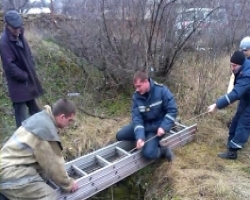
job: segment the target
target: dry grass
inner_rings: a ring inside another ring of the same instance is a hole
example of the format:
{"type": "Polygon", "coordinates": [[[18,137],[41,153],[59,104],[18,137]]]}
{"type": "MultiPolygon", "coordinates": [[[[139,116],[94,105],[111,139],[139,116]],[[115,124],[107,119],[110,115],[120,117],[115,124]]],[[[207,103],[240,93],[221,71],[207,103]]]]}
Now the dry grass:
{"type": "Polygon", "coordinates": [[[146,193],[147,200],[152,199],[175,200],[245,200],[249,199],[250,193],[250,178],[249,174],[250,170],[249,166],[250,161],[248,152],[250,148],[249,143],[240,153],[237,161],[224,160],[218,157],[217,158],[217,153],[225,150],[226,148],[227,131],[222,123],[219,122],[215,117],[206,121],[204,120],[198,123],[198,130],[195,141],[181,148],[175,150],[176,159],[172,164],[166,163],[162,163],[157,167],[156,167],[152,176],[153,183],[150,184],[146,193]]]}
{"type": "Polygon", "coordinates": [[[124,125],[128,124],[130,119],[126,118],[119,120],[105,119],[101,119],[85,116],[79,114],[75,123],[75,124],[63,133],[62,134],[62,141],[65,147],[64,151],[65,151],[66,160],[70,160],[72,159],[93,151],[116,141],[115,136],[117,131],[124,125]]]}
{"type": "MultiPolygon", "coordinates": [[[[226,123],[232,116],[236,107],[235,105],[211,115],[207,114],[190,121],[186,121],[197,115],[197,109],[200,113],[206,111],[207,106],[213,103],[218,97],[226,92],[228,80],[230,76],[229,59],[229,55],[221,58],[207,59],[205,55],[184,55],[184,58],[175,68],[171,75],[171,83],[170,88],[175,95],[179,109],[179,115],[181,119],[185,124],[190,125],[196,123],[198,124],[198,130],[195,141],[181,148],[175,150],[176,158],[172,164],[166,163],[160,163],[153,165],[154,169],[153,174],[148,175],[153,179],[146,188],[145,200],[157,199],[172,200],[244,200],[249,199],[250,193],[250,175],[250,158],[247,152],[250,150],[250,145],[247,145],[245,149],[239,152],[239,157],[237,161],[231,161],[223,160],[217,157],[217,153],[226,149],[227,130],[226,123]]],[[[62,134],[62,141],[64,145],[64,153],[67,161],[107,145],[115,141],[115,135],[118,129],[129,122],[129,117],[126,117],[119,121],[94,118],[79,114],[76,123],[62,134]]],[[[30,39],[33,36],[29,35],[30,39]]]]}
{"type": "MultiPolygon", "coordinates": [[[[231,161],[220,159],[216,154],[226,149],[227,130],[226,123],[232,116],[236,106],[234,105],[228,108],[213,114],[207,114],[194,120],[185,123],[189,125],[194,123],[198,123],[198,131],[196,135],[195,141],[181,148],[175,150],[176,158],[172,164],[166,163],[160,163],[153,165],[153,174],[148,175],[152,181],[148,183],[145,198],[147,200],[158,199],[173,200],[249,200],[250,192],[249,176],[250,172],[249,166],[250,162],[248,152],[250,145],[248,145],[239,153],[239,157],[237,161],[231,161]]],[[[129,122],[129,117],[118,122],[113,120],[100,120],[95,118],[85,117],[79,117],[75,131],[71,131],[63,136],[63,140],[66,146],[66,151],[71,152],[72,157],[79,156],[99,148],[115,141],[115,134],[118,129],[129,122]]],[[[194,117],[195,100],[199,97],[199,88],[197,75],[187,70],[179,77],[180,83],[179,89],[176,95],[182,120],[184,121],[194,117]],[[186,90],[182,90],[181,86],[185,86],[186,90]]],[[[225,73],[224,67],[227,63],[228,56],[218,61],[212,70],[218,67],[217,71],[220,77],[216,74],[207,81],[214,82],[209,94],[204,101],[212,103],[218,97],[226,91],[227,83],[230,73],[225,73]]],[[[193,71],[197,70],[197,66],[203,66],[200,63],[192,65],[189,70],[193,71]]]]}
{"type": "MultiPolygon", "coordinates": [[[[213,114],[207,114],[194,120],[188,122],[187,124],[197,123],[198,127],[195,141],[181,148],[175,150],[176,159],[172,165],[165,163],[156,169],[153,175],[155,181],[148,187],[151,188],[147,191],[148,199],[156,198],[154,199],[175,200],[245,200],[249,199],[250,193],[250,166],[249,168],[250,161],[248,152],[250,148],[249,144],[241,151],[239,152],[237,161],[228,161],[217,157],[217,153],[226,150],[226,145],[228,130],[225,123],[232,117],[236,109],[236,105],[232,105],[225,109],[213,114]],[[163,186],[160,184],[167,178],[168,182],[164,184],[169,186],[166,190],[162,190],[163,186]]],[[[200,97],[199,90],[199,80],[197,72],[200,66],[207,67],[211,66],[211,62],[205,63],[196,63],[194,59],[189,66],[182,71],[183,67],[180,66],[179,70],[173,71],[173,76],[181,81],[175,84],[179,86],[176,95],[181,115],[182,121],[192,118],[195,114],[193,113],[195,106],[196,98],[200,97]],[[185,89],[182,88],[184,85],[185,89]]],[[[206,73],[211,73],[211,79],[207,79],[208,83],[204,88],[204,92],[208,91],[209,93],[203,101],[213,103],[217,98],[225,93],[230,75],[225,68],[228,64],[228,56],[217,61],[215,65],[208,70],[206,68],[206,73]],[[208,86],[212,86],[210,91],[208,86]]],[[[203,112],[206,111],[207,104],[204,104],[203,112]]]]}

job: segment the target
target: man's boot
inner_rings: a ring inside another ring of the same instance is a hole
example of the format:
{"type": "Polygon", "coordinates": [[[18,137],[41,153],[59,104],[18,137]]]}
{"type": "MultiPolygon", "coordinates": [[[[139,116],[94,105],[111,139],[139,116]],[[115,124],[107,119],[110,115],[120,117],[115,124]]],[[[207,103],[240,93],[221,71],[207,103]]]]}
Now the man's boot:
{"type": "Polygon", "coordinates": [[[222,153],[219,153],[218,156],[224,159],[228,159],[235,160],[237,159],[237,150],[235,149],[229,148],[228,150],[222,153]]]}
{"type": "Polygon", "coordinates": [[[163,158],[167,159],[168,162],[172,162],[174,159],[174,154],[170,148],[166,147],[161,147],[160,150],[161,150],[161,154],[160,157],[163,158]]]}

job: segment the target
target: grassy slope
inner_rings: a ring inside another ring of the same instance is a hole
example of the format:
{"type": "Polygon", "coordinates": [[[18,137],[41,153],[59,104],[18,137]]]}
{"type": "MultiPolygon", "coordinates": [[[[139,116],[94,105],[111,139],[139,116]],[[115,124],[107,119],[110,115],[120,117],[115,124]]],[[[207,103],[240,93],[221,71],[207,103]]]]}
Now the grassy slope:
{"type": "MultiPolygon", "coordinates": [[[[228,161],[220,159],[216,156],[218,152],[225,150],[225,143],[227,135],[227,130],[225,123],[231,116],[235,106],[231,107],[212,115],[205,115],[187,123],[188,124],[198,123],[198,130],[196,140],[182,148],[175,150],[176,158],[175,162],[171,164],[162,162],[153,164],[146,175],[135,175],[141,178],[140,183],[146,191],[145,199],[162,199],[167,200],[171,199],[175,200],[212,199],[230,200],[239,199],[249,199],[249,193],[250,189],[249,178],[250,170],[249,166],[250,162],[248,152],[250,149],[249,143],[239,154],[239,159],[236,161],[228,161]]],[[[109,116],[113,115],[116,120],[112,119],[100,119],[87,116],[79,112],[76,123],[62,134],[62,139],[64,146],[64,154],[67,160],[94,150],[111,142],[115,141],[115,134],[119,128],[129,122],[130,112],[130,98],[121,96],[116,99],[104,101],[98,108],[92,99],[96,98],[86,90],[86,79],[83,79],[81,72],[72,59],[60,51],[60,48],[49,42],[43,41],[41,44],[39,39],[35,39],[29,36],[32,48],[38,59],[39,74],[42,82],[47,92],[46,98],[52,101],[63,96],[66,96],[67,92],[80,92],[84,95],[73,99],[79,107],[83,107],[92,111],[96,114],[103,114],[109,116]],[[72,76],[76,78],[73,81],[72,76]]],[[[172,75],[172,82],[168,83],[176,97],[180,112],[180,116],[183,121],[191,118],[196,115],[192,113],[197,103],[203,103],[195,101],[200,98],[199,93],[201,91],[199,77],[203,68],[210,64],[203,61],[197,63],[197,59],[185,60],[184,65],[177,66],[172,75]]],[[[218,59],[217,69],[209,69],[205,74],[209,76],[208,83],[213,86],[205,98],[201,98],[204,102],[202,111],[220,95],[226,91],[226,85],[230,74],[223,67],[228,65],[227,62],[228,58],[218,59]],[[218,76],[214,75],[214,71],[218,70],[218,76]]],[[[1,139],[5,138],[6,134],[10,134],[14,128],[13,116],[11,114],[11,107],[10,103],[4,94],[1,94],[0,99],[1,108],[5,108],[1,112],[1,139]]],[[[39,101],[40,105],[44,105],[46,102],[42,97],[39,101]]]]}
{"type": "MultiPolygon", "coordinates": [[[[195,140],[189,144],[179,149],[175,150],[176,158],[172,164],[161,162],[153,164],[148,168],[136,174],[137,181],[146,191],[144,199],[184,200],[203,199],[234,200],[239,199],[244,200],[249,199],[250,192],[249,177],[250,170],[249,166],[250,162],[248,152],[250,148],[249,144],[239,153],[239,157],[237,161],[230,161],[221,159],[217,157],[217,153],[226,150],[227,130],[226,123],[233,115],[236,105],[232,105],[226,109],[217,112],[213,114],[208,114],[192,119],[198,115],[193,113],[196,104],[197,93],[199,91],[196,77],[198,73],[190,73],[201,67],[199,63],[192,63],[190,68],[183,71],[183,66],[177,67],[172,76],[173,80],[178,79],[175,83],[168,83],[174,92],[179,106],[180,118],[185,124],[190,125],[197,123],[198,127],[195,140]]],[[[119,128],[129,122],[129,110],[126,112],[127,103],[122,109],[126,117],[119,121],[109,120],[102,120],[86,117],[81,118],[81,129],[77,129],[74,133],[74,140],[69,141],[70,136],[66,136],[67,145],[74,151],[73,156],[84,154],[84,149],[93,150],[115,140],[115,134],[119,128]]],[[[205,112],[207,106],[226,91],[227,83],[230,74],[224,67],[228,65],[227,58],[220,59],[216,65],[218,68],[217,75],[212,75],[210,81],[214,82],[212,89],[204,101],[204,107],[201,112],[205,112]]],[[[113,113],[114,107],[113,103],[104,105],[113,113]]],[[[200,64],[205,67],[206,63],[200,64]]],[[[207,71],[208,75],[211,72],[207,71]]]]}
{"type": "MultiPolygon", "coordinates": [[[[151,199],[155,196],[155,199],[174,200],[227,200],[245,200],[249,199],[250,193],[250,178],[249,173],[250,169],[249,164],[250,164],[249,155],[250,146],[248,143],[243,150],[239,152],[237,161],[224,160],[216,156],[218,152],[226,151],[226,143],[228,131],[226,123],[233,115],[235,111],[237,102],[227,108],[212,114],[205,114],[187,122],[188,126],[197,122],[198,128],[195,141],[181,148],[175,150],[176,159],[173,164],[164,163],[155,169],[152,175],[157,181],[149,185],[147,192],[147,199],[151,199]]],[[[183,121],[191,119],[198,115],[191,112],[195,108],[196,98],[201,95],[197,95],[198,87],[201,83],[198,77],[203,73],[196,73],[202,69],[207,68],[206,75],[211,75],[211,79],[206,80],[208,83],[204,90],[208,91],[208,95],[201,100],[204,101],[204,107],[201,112],[205,112],[207,106],[214,102],[217,98],[225,93],[230,75],[229,68],[228,57],[216,59],[216,69],[211,68],[211,63],[201,62],[190,59],[189,66],[184,68],[184,66],[177,67],[173,74],[173,79],[177,78],[176,86],[181,83],[180,88],[175,92],[180,110],[180,115],[183,121]],[[209,90],[210,86],[212,86],[212,90],[209,90]],[[185,90],[181,90],[184,86],[185,90]]]]}

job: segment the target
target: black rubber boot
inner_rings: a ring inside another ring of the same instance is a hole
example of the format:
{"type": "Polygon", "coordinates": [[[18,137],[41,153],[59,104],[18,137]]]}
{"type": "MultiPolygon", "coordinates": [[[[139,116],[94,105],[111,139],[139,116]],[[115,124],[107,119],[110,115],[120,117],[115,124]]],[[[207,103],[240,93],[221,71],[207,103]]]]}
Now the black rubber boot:
{"type": "Polygon", "coordinates": [[[236,160],[237,158],[237,150],[233,149],[231,149],[229,148],[228,150],[222,153],[219,153],[218,156],[224,159],[236,160]]]}
{"type": "Polygon", "coordinates": [[[170,148],[166,147],[161,147],[160,151],[161,149],[161,158],[163,158],[167,159],[168,162],[172,162],[174,159],[174,154],[170,148]]]}

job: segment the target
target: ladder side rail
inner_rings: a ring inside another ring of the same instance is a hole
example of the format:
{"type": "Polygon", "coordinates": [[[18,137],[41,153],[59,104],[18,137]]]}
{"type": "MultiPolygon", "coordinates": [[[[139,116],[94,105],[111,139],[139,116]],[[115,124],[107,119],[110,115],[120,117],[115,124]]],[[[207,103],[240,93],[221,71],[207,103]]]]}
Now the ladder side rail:
{"type": "Polygon", "coordinates": [[[186,129],[186,130],[174,135],[170,137],[167,137],[160,141],[160,144],[164,146],[165,146],[170,143],[177,141],[175,140],[180,140],[184,138],[189,136],[190,135],[194,135],[195,129],[186,129]]]}
{"type": "MultiPolygon", "coordinates": [[[[144,166],[139,163],[141,162],[138,162],[137,167],[139,169],[143,168],[144,166]]],[[[185,139],[187,143],[189,138],[186,137],[186,139],[185,137],[183,141],[185,141],[185,139]]],[[[188,135],[188,137],[192,136],[194,135],[188,135]]],[[[134,173],[132,172],[130,173],[129,173],[126,175],[134,173]]],[[[192,131],[195,129],[190,130],[192,131]]],[[[187,129],[186,131],[188,131],[187,129]]],[[[142,160],[144,160],[143,158],[142,160]]],[[[184,132],[183,131],[183,133],[184,133],[184,132]]],[[[190,141],[190,140],[189,139],[189,141],[190,141]]],[[[148,162],[148,164],[149,164],[149,163],[148,162]]],[[[137,170],[136,169],[136,171],[137,171],[137,170]]],[[[106,184],[106,183],[105,182],[105,184],[106,184]]]]}
{"type": "Polygon", "coordinates": [[[181,130],[176,133],[163,138],[161,141],[170,140],[170,139],[175,137],[177,135],[182,134],[182,133],[192,129],[196,129],[195,130],[197,129],[197,125],[195,125],[197,124],[193,125],[184,129],[181,130]]]}
{"type": "Polygon", "coordinates": [[[104,156],[105,158],[105,154],[109,154],[108,153],[112,154],[113,150],[115,153],[115,147],[119,147],[123,149],[127,148],[128,146],[132,148],[134,148],[133,147],[130,142],[122,141],[118,141],[120,142],[117,142],[108,146],[98,150],[85,155],[73,160],[66,163],[65,162],[65,167],[67,171],[70,171],[71,169],[71,165],[73,164],[79,167],[80,168],[82,168],[83,162],[85,162],[87,160],[94,160],[96,154],[97,155],[104,156]]]}
{"type": "Polygon", "coordinates": [[[108,177],[104,180],[100,180],[97,184],[87,190],[81,192],[81,193],[77,198],[75,197],[69,197],[66,199],[71,200],[76,200],[80,199],[84,200],[92,196],[118,182],[134,173],[148,165],[153,161],[149,162],[142,162],[139,166],[137,165],[132,165],[129,167],[122,170],[120,170],[120,173],[114,176],[108,177]]]}
{"type": "Polygon", "coordinates": [[[187,132],[187,133],[180,136],[181,137],[176,137],[176,138],[170,141],[165,141],[165,143],[161,143],[162,146],[168,146],[170,148],[174,148],[172,147],[176,148],[184,146],[184,145],[193,140],[194,140],[194,133],[190,132],[187,132]]]}
{"type": "MultiPolygon", "coordinates": [[[[141,156],[140,151],[136,151],[136,152],[132,154],[122,158],[115,162],[102,168],[97,170],[90,174],[85,177],[78,179],[81,189],[79,189],[81,193],[89,184],[91,182],[90,190],[92,191],[87,198],[94,195],[94,192],[97,193],[113,184],[130,175],[152,162],[146,161],[141,156]],[[103,179],[107,179],[109,181],[108,177],[113,180],[109,183],[103,179]],[[118,176],[120,180],[115,181],[114,176],[118,176]],[[120,176],[120,174],[124,171],[126,171],[125,175],[120,176]],[[98,186],[98,183],[103,184],[103,186],[98,186]],[[147,164],[143,164],[144,161],[147,164]],[[92,181],[89,180],[91,177],[92,181]],[[96,183],[92,182],[97,181],[96,183]],[[93,192],[93,188],[95,188],[94,190],[93,192]]],[[[185,128],[174,134],[169,136],[162,139],[163,143],[166,140],[172,149],[184,145],[189,142],[193,140],[194,136],[195,135],[190,132],[194,133],[197,129],[197,124],[189,127],[185,128]]],[[[77,194],[76,198],[70,196],[69,194],[69,199],[76,200],[78,199],[77,195],[84,195],[82,194],[77,194]]],[[[127,146],[123,143],[124,146],[120,148],[122,149],[127,146]]],[[[58,189],[59,195],[62,193],[58,189]]],[[[83,155],[82,159],[85,157],[83,155]]],[[[111,146],[113,145],[108,145],[111,146]]],[[[100,152],[101,148],[99,151],[100,152]]],[[[95,153],[96,154],[97,150],[95,153]]],[[[76,193],[71,193],[74,194],[76,193]]],[[[81,198],[83,197],[78,197],[81,198]]]]}
{"type": "MultiPolygon", "coordinates": [[[[65,164],[66,170],[69,170],[70,169],[72,164],[73,164],[79,167],[79,165],[82,165],[84,159],[85,161],[88,160],[93,160],[95,159],[95,155],[100,154],[103,152],[103,148],[98,150],[85,155],[73,160],[68,162],[65,164]]],[[[106,151],[110,151],[115,150],[115,147],[121,142],[117,142],[113,144],[106,147],[106,151]]]]}
{"type": "MultiPolygon", "coordinates": [[[[148,164],[152,161],[148,161],[143,158],[142,157],[140,153],[141,152],[136,152],[136,154],[130,156],[122,159],[111,165],[103,168],[92,174],[89,174],[88,177],[83,177],[77,180],[80,188],[79,192],[77,191],[74,193],[66,195],[67,199],[68,200],[71,196],[72,198],[70,199],[73,199],[74,194],[77,195],[87,188],[91,187],[92,188],[97,185],[101,181],[109,180],[108,176],[109,177],[117,176],[120,172],[127,168],[129,168],[132,166],[136,166],[136,171],[141,168],[145,165],[140,163],[146,163],[148,164]]],[[[127,176],[128,176],[135,172],[132,170],[131,172],[127,172],[127,176]]],[[[102,191],[99,188],[97,192],[102,191]]],[[[113,184],[117,182],[120,181],[118,180],[115,182],[113,182],[113,184]]],[[[60,195],[64,197],[66,196],[64,195],[60,195]]],[[[106,188],[101,187],[103,188],[102,190],[106,188]]],[[[106,184],[105,182],[105,186],[107,186],[106,184]]]]}
{"type": "Polygon", "coordinates": [[[182,141],[178,141],[174,143],[170,144],[170,146],[168,146],[172,149],[175,149],[181,147],[182,147],[188,143],[194,140],[194,136],[193,135],[189,135],[191,136],[187,137],[182,141]]]}
{"type": "Polygon", "coordinates": [[[185,139],[185,138],[190,136],[191,135],[193,136],[190,138],[194,138],[194,135],[197,129],[196,125],[195,125],[193,126],[192,126],[186,129],[181,131],[177,134],[171,135],[170,136],[165,138],[160,141],[160,144],[163,146],[168,146],[172,144],[177,142],[178,141],[185,139]]]}
{"type": "Polygon", "coordinates": [[[142,158],[141,154],[138,150],[138,152],[135,152],[133,155],[119,159],[115,162],[110,164],[109,166],[106,166],[95,171],[89,174],[88,173],[88,177],[83,177],[78,179],[79,182],[82,179],[89,179],[89,181],[98,180],[103,176],[104,176],[103,173],[105,170],[105,174],[108,174],[118,170],[121,168],[125,165],[125,166],[130,163],[137,162],[137,160],[142,158]]]}
{"type": "Polygon", "coordinates": [[[105,174],[110,173],[112,173],[112,171],[119,170],[122,166],[123,168],[124,163],[126,164],[134,162],[138,159],[142,158],[141,157],[140,151],[138,151],[132,154],[132,155],[127,157],[123,157],[110,165],[111,166],[106,166],[95,171],[89,174],[85,177],[82,177],[78,179],[78,181],[90,179],[89,180],[85,182],[87,183],[89,181],[98,180],[102,175],[103,177],[103,172],[105,172],[105,174]]]}

